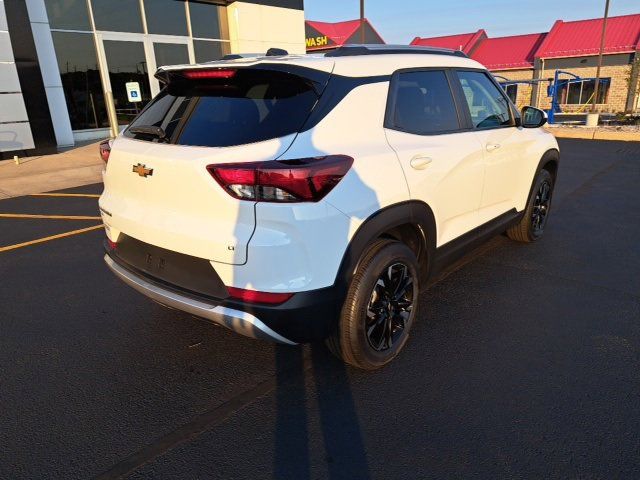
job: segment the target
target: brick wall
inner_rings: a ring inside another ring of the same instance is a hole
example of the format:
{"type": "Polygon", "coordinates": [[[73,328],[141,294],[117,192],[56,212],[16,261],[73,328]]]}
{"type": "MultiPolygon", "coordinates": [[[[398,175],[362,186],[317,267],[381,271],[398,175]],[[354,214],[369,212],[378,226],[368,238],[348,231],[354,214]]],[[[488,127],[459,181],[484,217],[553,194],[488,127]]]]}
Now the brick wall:
{"type": "MultiPolygon", "coordinates": [[[[516,70],[494,70],[490,73],[494,75],[503,77],[509,80],[530,80],[534,78],[534,69],[518,69],[516,70]]],[[[519,110],[524,106],[532,104],[532,85],[526,84],[517,84],[517,90],[516,105],[519,110]]],[[[503,81],[500,78],[499,81],[503,81]]]]}
{"type": "MultiPolygon", "coordinates": [[[[609,92],[606,98],[606,103],[596,105],[597,111],[615,113],[624,111],[629,87],[626,79],[630,72],[631,55],[626,54],[608,55],[603,57],[603,65],[601,71],[601,78],[610,78],[609,92]]],[[[565,70],[584,78],[596,77],[597,61],[597,56],[547,60],[544,63],[544,70],[540,72],[540,78],[552,78],[556,69],[565,70]]],[[[551,100],[546,94],[547,83],[543,83],[539,93],[539,102],[540,108],[546,109],[550,108],[551,100]]],[[[575,112],[579,110],[588,111],[589,107],[573,104],[561,104],[562,112],[575,112]]]]}

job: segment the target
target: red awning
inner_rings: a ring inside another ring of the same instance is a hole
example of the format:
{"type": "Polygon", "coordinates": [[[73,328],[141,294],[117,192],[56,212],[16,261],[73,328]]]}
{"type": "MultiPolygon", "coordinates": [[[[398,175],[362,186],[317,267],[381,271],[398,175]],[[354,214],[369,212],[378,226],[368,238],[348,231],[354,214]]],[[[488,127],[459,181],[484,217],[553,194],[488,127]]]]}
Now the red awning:
{"type": "MultiPolygon", "coordinates": [[[[572,57],[592,55],[597,55],[599,51],[603,18],[566,22],[557,20],[535,55],[536,58],[551,58],[572,57]]],[[[610,17],[607,22],[604,54],[624,53],[630,53],[640,49],[640,14],[610,17]]]]}
{"type": "Polygon", "coordinates": [[[478,42],[487,37],[486,33],[482,28],[476,32],[470,33],[426,38],[416,37],[411,43],[411,45],[426,46],[442,48],[447,48],[455,50],[460,50],[468,54],[471,52],[478,42]]]}
{"type": "Polygon", "coordinates": [[[482,41],[472,53],[471,57],[475,60],[481,63],[491,70],[505,70],[510,69],[533,68],[534,64],[534,57],[537,50],[547,34],[545,33],[530,34],[493,38],[488,38],[482,41]]]}

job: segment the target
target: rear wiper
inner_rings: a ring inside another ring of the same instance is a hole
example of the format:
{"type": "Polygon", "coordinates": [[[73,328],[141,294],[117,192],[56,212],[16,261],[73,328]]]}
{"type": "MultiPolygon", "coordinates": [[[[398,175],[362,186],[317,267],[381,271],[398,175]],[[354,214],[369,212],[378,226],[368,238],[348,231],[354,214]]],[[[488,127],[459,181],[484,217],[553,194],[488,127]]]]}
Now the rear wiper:
{"type": "Polygon", "coordinates": [[[164,130],[160,127],[151,125],[141,125],[139,126],[134,126],[129,128],[128,131],[134,134],[139,134],[148,135],[156,137],[160,140],[166,140],[166,134],[164,130]]]}

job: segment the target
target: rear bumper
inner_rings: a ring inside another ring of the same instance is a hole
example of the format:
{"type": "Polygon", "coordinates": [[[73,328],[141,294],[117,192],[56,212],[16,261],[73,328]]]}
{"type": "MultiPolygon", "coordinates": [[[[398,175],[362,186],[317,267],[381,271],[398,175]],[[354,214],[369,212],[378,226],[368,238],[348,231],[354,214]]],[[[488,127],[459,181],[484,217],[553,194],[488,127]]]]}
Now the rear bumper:
{"type": "Polygon", "coordinates": [[[296,345],[294,341],[288,339],[274,331],[253,314],[234,309],[223,305],[194,298],[173,291],[151,282],[120,265],[106,253],[104,260],[113,273],[124,282],[136,290],[163,305],[180,310],[205,319],[248,337],[264,339],[291,345],[296,345]]]}

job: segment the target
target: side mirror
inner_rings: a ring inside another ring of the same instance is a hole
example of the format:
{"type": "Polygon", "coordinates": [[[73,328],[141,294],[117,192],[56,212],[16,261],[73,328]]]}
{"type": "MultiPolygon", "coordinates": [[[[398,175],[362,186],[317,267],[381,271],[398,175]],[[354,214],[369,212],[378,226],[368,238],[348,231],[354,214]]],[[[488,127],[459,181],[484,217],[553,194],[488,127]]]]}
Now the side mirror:
{"type": "Polygon", "coordinates": [[[547,114],[543,110],[530,106],[526,106],[522,108],[521,115],[522,119],[521,124],[523,128],[537,128],[543,126],[547,121],[547,114]]]}

